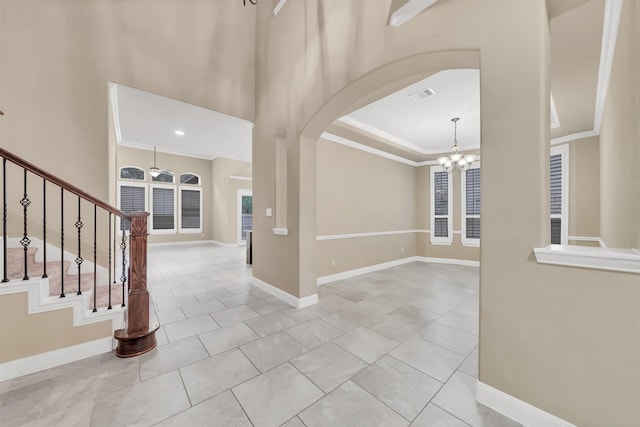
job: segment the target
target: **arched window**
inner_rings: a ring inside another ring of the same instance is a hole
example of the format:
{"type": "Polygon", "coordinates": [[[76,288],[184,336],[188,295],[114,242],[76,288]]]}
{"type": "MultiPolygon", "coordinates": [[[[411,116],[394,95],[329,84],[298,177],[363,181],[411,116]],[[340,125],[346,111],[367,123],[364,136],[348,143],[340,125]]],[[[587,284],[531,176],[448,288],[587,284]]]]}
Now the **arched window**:
{"type": "Polygon", "coordinates": [[[127,179],[140,180],[145,181],[145,170],[137,167],[129,166],[120,168],[120,179],[127,179]]]}
{"type": "Polygon", "coordinates": [[[161,172],[158,176],[154,177],[152,177],[152,181],[155,182],[169,183],[172,184],[174,183],[174,175],[171,173],[165,172],[161,172]]]}
{"type": "Polygon", "coordinates": [[[200,178],[198,175],[190,173],[185,173],[180,175],[180,184],[185,184],[200,185],[200,178]]]}

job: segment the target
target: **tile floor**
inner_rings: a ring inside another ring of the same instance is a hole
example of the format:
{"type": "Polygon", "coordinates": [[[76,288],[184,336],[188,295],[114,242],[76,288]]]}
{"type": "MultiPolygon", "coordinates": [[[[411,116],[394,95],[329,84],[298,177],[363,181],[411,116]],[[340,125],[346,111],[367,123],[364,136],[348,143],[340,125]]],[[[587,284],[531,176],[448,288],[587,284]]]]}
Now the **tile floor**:
{"type": "Polygon", "coordinates": [[[478,269],[416,262],[319,287],[319,304],[297,310],[250,284],[251,269],[244,264],[243,250],[209,245],[150,247],[148,268],[150,287],[161,325],[157,349],[138,358],[123,359],[107,354],[0,383],[0,424],[16,426],[282,426],[385,426],[515,426],[519,425],[476,403],[473,394],[477,375],[478,313],[478,269]]]}

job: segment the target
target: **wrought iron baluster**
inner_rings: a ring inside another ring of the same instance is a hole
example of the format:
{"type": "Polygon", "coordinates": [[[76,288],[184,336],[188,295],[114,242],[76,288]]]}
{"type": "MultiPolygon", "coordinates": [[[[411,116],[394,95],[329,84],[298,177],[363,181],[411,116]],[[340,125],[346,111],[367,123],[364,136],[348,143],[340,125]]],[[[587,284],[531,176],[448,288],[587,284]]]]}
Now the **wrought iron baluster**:
{"type": "Polygon", "coordinates": [[[94,284],[93,288],[94,304],[93,312],[97,312],[97,205],[94,205],[94,241],[93,252],[94,258],[94,273],[93,278],[94,284]]]}
{"type": "Polygon", "coordinates": [[[60,247],[61,261],[60,259],[61,267],[61,291],[60,298],[65,298],[64,287],[65,270],[64,267],[64,190],[61,186],[60,200],[61,214],[61,243],[60,247]]]}
{"type": "Polygon", "coordinates": [[[23,197],[20,201],[20,203],[23,207],[23,237],[20,241],[20,243],[23,247],[24,253],[24,275],[23,280],[29,280],[28,271],[28,247],[32,241],[28,238],[27,223],[28,225],[27,215],[27,211],[28,207],[31,203],[27,195],[27,170],[23,168],[24,184],[24,192],[23,197]]]}
{"type": "Polygon", "coordinates": [[[108,287],[109,285],[108,292],[108,310],[112,309],[112,282],[111,284],[112,276],[112,249],[109,240],[111,239],[112,231],[112,214],[113,213],[109,212],[109,223],[107,244],[108,248],[108,287]]]}
{"type": "Polygon", "coordinates": [[[77,220],[75,224],[77,230],[78,252],[77,258],[74,260],[77,265],[78,273],[78,288],[77,295],[82,295],[81,288],[81,266],[84,261],[81,255],[81,230],[83,226],[81,219],[81,199],[78,195],[78,215],[77,220]]]}
{"type": "Polygon", "coordinates": [[[7,238],[7,218],[6,185],[6,163],[7,159],[3,157],[3,276],[2,283],[10,281],[7,276],[8,274],[8,269],[7,238]]]}
{"type": "Polygon", "coordinates": [[[43,273],[42,278],[47,278],[48,276],[46,271],[47,265],[47,252],[46,233],[47,229],[46,228],[46,204],[47,206],[46,199],[46,179],[43,178],[43,256],[44,260],[43,267],[43,273]]]}
{"type": "Polygon", "coordinates": [[[125,286],[127,278],[126,273],[126,264],[125,251],[127,246],[125,232],[123,227],[122,234],[122,238],[120,246],[122,253],[122,273],[121,277],[122,289],[122,307],[125,307],[125,290],[126,286],[125,286]]]}
{"type": "Polygon", "coordinates": [[[115,260],[116,252],[116,225],[115,227],[116,221],[115,216],[114,214],[113,221],[113,253],[114,257],[113,274],[113,284],[117,283],[116,282],[116,264],[115,260]]]}

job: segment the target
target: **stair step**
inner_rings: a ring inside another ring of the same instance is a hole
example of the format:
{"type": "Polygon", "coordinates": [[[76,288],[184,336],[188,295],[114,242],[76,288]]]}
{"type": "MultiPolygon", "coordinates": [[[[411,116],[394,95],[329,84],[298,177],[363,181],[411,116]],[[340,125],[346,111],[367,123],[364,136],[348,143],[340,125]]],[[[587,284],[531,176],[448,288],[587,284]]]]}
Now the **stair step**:
{"type": "MultiPolygon", "coordinates": [[[[49,282],[49,296],[59,296],[62,292],[62,277],[64,277],[64,287],[65,295],[75,295],[78,290],[78,274],[69,274],[78,268],[66,259],[63,263],[59,261],[48,261],[46,271],[49,282]]],[[[7,248],[7,275],[10,280],[24,278],[24,248],[7,248]]],[[[27,274],[30,279],[42,278],[44,263],[35,260],[38,248],[27,248],[27,274]]],[[[96,287],[96,293],[97,307],[107,307],[109,300],[109,288],[108,283],[98,283],[96,287]]],[[[80,288],[83,293],[93,292],[94,287],[94,278],[93,273],[81,273],[80,278],[80,288]]],[[[111,306],[118,306],[122,304],[122,284],[114,283],[111,287],[111,306]]],[[[90,307],[93,308],[93,296],[90,300],[90,307]]]]}

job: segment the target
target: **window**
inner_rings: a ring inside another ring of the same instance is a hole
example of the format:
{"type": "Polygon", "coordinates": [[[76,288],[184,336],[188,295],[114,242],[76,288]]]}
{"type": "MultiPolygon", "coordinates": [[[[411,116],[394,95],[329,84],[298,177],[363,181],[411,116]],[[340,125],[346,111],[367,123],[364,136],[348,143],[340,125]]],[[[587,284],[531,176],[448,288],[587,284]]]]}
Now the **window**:
{"type": "Polygon", "coordinates": [[[166,172],[162,172],[156,177],[152,177],[152,181],[155,182],[170,183],[174,183],[174,175],[171,173],[166,172]]]}
{"type": "MultiPolygon", "coordinates": [[[[118,186],[118,197],[119,209],[126,213],[137,212],[143,212],[147,210],[146,201],[146,184],[123,183],[121,182],[118,186]]],[[[126,219],[120,219],[120,230],[130,230],[130,221],[126,219]]]]}
{"type": "MultiPolygon", "coordinates": [[[[120,169],[120,178],[127,181],[118,181],[117,192],[117,201],[119,209],[126,213],[137,212],[142,212],[147,210],[147,187],[146,183],[138,181],[145,181],[145,173],[144,169],[132,166],[125,166],[120,169]]],[[[130,230],[130,221],[125,219],[121,219],[119,229],[122,230],[130,230]]]]}
{"type": "Polygon", "coordinates": [[[462,244],[466,246],[478,246],[480,242],[480,166],[479,162],[471,164],[471,168],[461,174],[461,183],[462,227],[462,244]]]}
{"type": "Polygon", "coordinates": [[[191,233],[201,232],[202,230],[201,220],[202,212],[201,208],[202,204],[201,189],[196,187],[197,188],[184,187],[180,186],[180,232],[191,233]]]}
{"type": "Polygon", "coordinates": [[[120,179],[127,179],[140,180],[145,181],[145,170],[135,167],[122,167],[120,170],[120,179]]]}
{"type": "Polygon", "coordinates": [[[551,147],[550,166],[550,212],[551,244],[568,244],[568,171],[569,151],[568,144],[551,147]]]}
{"type": "Polygon", "coordinates": [[[175,233],[176,229],[176,214],[175,191],[175,187],[159,184],[151,185],[151,232],[157,234],[166,234],[175,233]]]}
{"type": "Polygon", "coordinates": [[[180,175],[180,184],[189,184],[198,185],[200,184],[200,180],[199,176],[194,174],[189,173],[185,173],[180,175]]]}
{"type": "Polygon", "coordinates": [[[452,243],[452,223],[451,219],[452,201],[451,195],[452,193],[452,184],[450,175],[439,166],[431,166],[431,173],[430,199],[431,203],[431,243],[449,245],[452,243]]]}

